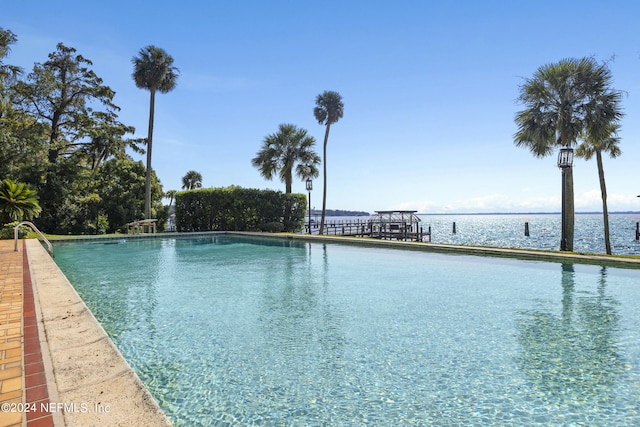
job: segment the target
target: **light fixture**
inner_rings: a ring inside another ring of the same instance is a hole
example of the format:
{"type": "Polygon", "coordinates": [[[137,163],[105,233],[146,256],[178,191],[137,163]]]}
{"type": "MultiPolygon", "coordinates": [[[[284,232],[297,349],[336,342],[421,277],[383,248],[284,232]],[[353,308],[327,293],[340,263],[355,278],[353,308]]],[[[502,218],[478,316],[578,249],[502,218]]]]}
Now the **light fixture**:
{"type": "Polygon", "coordinates": [[[567,168],[572,167],[574,152],[571,147],[562,146],[559,151],[557,166],[560,168],[567,168]]]}

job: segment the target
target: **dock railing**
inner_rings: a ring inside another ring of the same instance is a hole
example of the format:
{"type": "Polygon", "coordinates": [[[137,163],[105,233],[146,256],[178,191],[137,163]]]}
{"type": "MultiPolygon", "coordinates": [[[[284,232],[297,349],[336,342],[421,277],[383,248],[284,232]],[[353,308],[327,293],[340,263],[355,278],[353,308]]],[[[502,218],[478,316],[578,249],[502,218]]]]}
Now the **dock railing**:
{"type": "MultiPolygon", "coordinates": [[[[382,224],[368,220],[350,220],[346,221],[330,221],[325,223],[324,235],[331,235],[357,237],[368,237],[380,239],[395,240],[407,240],[423,242],[431,242],[431,229],[430,225],[425,233],[422,227],[411,227],[410,223],[400,224],[382,224]]],[[[319,222],[312,222],[311,224],[307,223],[304,230],[305,234],[319,234],[319,222]]]]}

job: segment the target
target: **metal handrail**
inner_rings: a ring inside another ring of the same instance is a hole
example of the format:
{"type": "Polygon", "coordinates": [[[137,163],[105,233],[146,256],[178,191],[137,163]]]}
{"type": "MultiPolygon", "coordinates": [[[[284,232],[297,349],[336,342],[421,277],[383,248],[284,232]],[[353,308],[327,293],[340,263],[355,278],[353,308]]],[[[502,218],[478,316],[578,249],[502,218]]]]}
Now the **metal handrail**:
{"type": "Polygon", "coordinates": [[[28,221],[22,221],[15,226],[14,231],[14,237],[15,245],[14,250],[18,252],[18,230],[21,225],[28,225],[46,244],[48,251],[52,257],[54,256],[53,251],[53,247],[49,241],[32,222],[28,221]]]}

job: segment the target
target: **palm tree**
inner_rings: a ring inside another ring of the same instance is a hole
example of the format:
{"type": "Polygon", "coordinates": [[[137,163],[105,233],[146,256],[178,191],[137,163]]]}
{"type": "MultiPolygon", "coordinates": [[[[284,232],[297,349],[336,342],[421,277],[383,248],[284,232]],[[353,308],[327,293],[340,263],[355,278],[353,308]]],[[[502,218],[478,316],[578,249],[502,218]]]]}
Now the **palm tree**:
{"type": "Polygon", "coordinates": [[[11,103],[8,94],[6,94],[5,86],[10,86],[7,82],[19,75],[22,71],[19,67],[10,65],[4,63],[4,58],[8,56],[11,49],[11,44],[13,44],[17,41],[17,37],[10,30],[6,30],[0,27],[0,119],[4,115],[6,110],[10,107],[11,103]]]}
{"type": "Polygon", "coordinates": [[[16,43],[17,39],[16,35],[9,30],[6,30],[0,27],[0,83],[2,83],[6,77],[7,78],[15,77],[22,72],[21,68],[8,64],[4,64],[3,59],[8,56],[11,50],[11,45],[16,43]]]}
{"type": "Polygon", "coordinates": [[[316,97],[316,106],[314,109],[314,115],[319,124],[326,125],[323,148],[323,202],[320,228],[318,233],[323,234],[325,221],[326,205],[327,179],[327,156],[326,152],[329,133],[331,124],[335,123],[343,117],[343,104],[342,99],[339,93],[334,91],[326,91],[316,97]]]}
{"type": "MultiPolygon", "coordinates": [[[[531,79],[527,79],[520,89],[519,101],[527,107],[516,114],[515,121],[519,128],[513,138],[516,146],[528,148],[536,157],[542,157],[552,154],[556,147],[567,148],[572,147],[584,135],[587,128],[598,129],[622,116],[619,105],[620,92],[610,89],[611,75],[605,64],[599,64],[593,58],[565,59],[555,64],[550,64],[540,67],[531,79]]],[[[563,213],[563,237],[560,250],[572,251],[574,231],[574,204],[572,167],[563,168],[563,205],[566,209],[563,213]]]]}
{"type": "Polygon", "coordinates": [[[165,194],[164,198],[165,197],[170,199],[169,208],[170,211],[172,204],[177,192],[176,190],[168,190],[165,194]]]}
{"type": "Polygon", "coordinates": [[[135,133],[135,128],[131,126],[126,126],[116,120],[114,112],[94,112],[95,116],[100,118],[103,121],[94,127],[87,129],[90,142],[81,146],[78,151],[86,155],[91,171],[91,179],[95,178],[100,165],[110,158],[126,156],[126,148],[128,147],[139,154],[145,152],[137,145],[144,142],[144,139],[137,139],[123,138],[128,133],[135,133]]]}
{"type": "Polygon", "coordinates": [[[38,202],[37,196],[35,191],[27,188],[24,183],[17,183],[8,179],[4,179],[0,184],[0,220],[3,223],[10,221],[21,221],[26,218],[30,219],[40,214],[41,208],[38,202]]]}
{"type": "Polygon", "coordinates": [[[607,194],[602,157],[602,152],[609,153],[611,158],[615,158],[621,155],[621,150],[618,145],[620,141],[618,135],[619,123],[610,123],[602,134],[594,133],[587,133],[583,142],[576,148],[576,155],[589,161],[595,153],[596,158],[600,185],[603,208],[604,235],[606,252],[610,256],[612,252],[611,249],[607,201],[607,194]]]}
{"type": "Polygon", "coordinates": [[[146,185],[145,198],[145,214],[147,219],[151,218],[151,167],[155,96],[156,92],[167,93],[175,88],[179,72],[177,68],[173,66],[173,58],[162,49],[151,45],[140,50],[138,56],[131,58],[134,66],[133,78],[137,87],[141,89],[149,90],[150,94],[150,108],[147,143],[146,185]]]}
{"type": "Polygon", "coordinates": [[[303,180],[317,177],[319,173],[317,166],[320,162],[320,158],[313,150],[315,139],[307,134],[305,129],[298,128],[292,124],[280,124],[277,133],[268,135],[264,140],[262,148],[252,160],[252,165],[259,169],[261,176],[268,180],[272,179],[274,174],[278,174],[280,179],[285,185],[287,194],[292,193],[292,181],[294,166],[297,176],[303,180]]]}
{"type": "Polygon", "coordinates": [[[182,179],[183,184],[181,189],[187,190],[191,190],[203,187],[202,186],[202,175],[198,172],[190,169],[182,179]]]}

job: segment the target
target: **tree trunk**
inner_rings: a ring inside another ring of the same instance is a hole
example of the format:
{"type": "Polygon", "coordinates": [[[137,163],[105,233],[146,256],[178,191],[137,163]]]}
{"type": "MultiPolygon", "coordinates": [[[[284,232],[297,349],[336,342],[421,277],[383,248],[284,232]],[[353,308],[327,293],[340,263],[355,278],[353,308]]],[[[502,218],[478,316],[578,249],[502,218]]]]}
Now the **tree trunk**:
{"type": "Polygon", "coordinates": [[[59,133],[59,125],[61,114],[59,110],[55,110],[51,122],[51,130],[49,138],[49,142],[48,159],[49,163],[56,163],[59,155],[60,149],[56,145],[59,133]]]}
{"type": "Polygon", "coordinates": [[[327,123],[325,135],[324,139],[323,154],[323,199],[321,219],[319,234],[322,235],[324,230],[325,220],[326,205],[327,183],[327,168],[326,164],[327,154],[327,146],[328,138],[330,130],[330,123],[327,123]]]}
{"type": "Polygon", "coordinates": [[[292,192],[292,171],[290,168],[286,175],[285,182],[285,188],[286,186],[285,193],[287,194],[291,194],[292,192]]]}
{"type": "Polygon", "coordinates": [[[150,91],[150,110],[148,131],[147,144],[146,174],[145,193],[145,215],[146,219],[151,219],[151,176],[152,142],[153,136],[154,114],[154,106],[155,92],[152,88],[150,91]]]}
{"type": "Polygon", "coordinates": [[[603,208],[603,214],[604,236],[605,242],[606,254],[611,255],[612,253],[610,239],[610,234],[608,217],[607,196],[606,184],[604,174],[603,164],[602,159],[602,154],[600,150],[596,150],[596,157],[599,177],[601,193],[603,208]]]}

